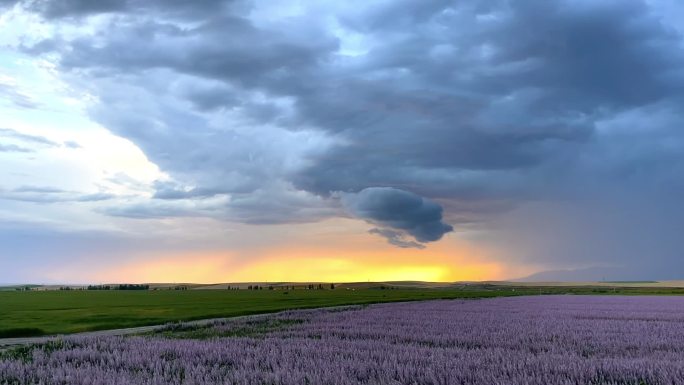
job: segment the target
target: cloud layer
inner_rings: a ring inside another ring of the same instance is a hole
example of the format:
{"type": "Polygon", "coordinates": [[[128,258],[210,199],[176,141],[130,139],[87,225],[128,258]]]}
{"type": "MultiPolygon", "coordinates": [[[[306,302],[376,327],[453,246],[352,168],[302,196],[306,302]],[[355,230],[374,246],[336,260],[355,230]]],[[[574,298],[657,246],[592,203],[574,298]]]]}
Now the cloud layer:
{"type": "MultiPolygon", "coordinates": [[[[567,205],[579,208],[620,206],[624,214],[606,213],[605,226],[594,229],[598,234],[613,234],[616,223],[652,210],[649,220],[662,230],[651,238],[684,250],[684,244],[667,230],[682,224],[657,208],[661,206],[681,208],[684,168],[684,118],[680,107],[684,101],[684,54],[681,28],[671,18],[682,10],[676,4],[639,0],[403,1],[292,4],[263,1],[205,1],[188,4],[175,1],[6,1],[15,12],[35,14],[54,28],[52,33],[17,45],[28,56],[53,61],[62,78],[72,87],[92,97],[88,115],[110,131],[133,142],[171,178],[154,184],[152,197],[98,209],[116,217],[155,218],[198,216],[255,224],[308,222],[350,214],[377,226],[370,231],[399,247],[422,247],[452,230],[473,230],[480,241],[503,246],[502,258],[514,261],[546,261],[565,268],[600,262],[666,266],[679,258],[665,250],[642,258],[630,255],[633,238],[620,236],[625,252],[619,256],[599,246],[559,258],[549,256],[572,240],[591,244],[579,229],[556,232],[554,242],[541,242],[528,235],[545,231],[527,208],[544,205],[544,216],[564,215],[567,205]],[[524,229],[527,245],[509,249],[507,240],[524,229]]],[[[22,151],[21,143],[3,144],[0,151],[22,151]]]]}

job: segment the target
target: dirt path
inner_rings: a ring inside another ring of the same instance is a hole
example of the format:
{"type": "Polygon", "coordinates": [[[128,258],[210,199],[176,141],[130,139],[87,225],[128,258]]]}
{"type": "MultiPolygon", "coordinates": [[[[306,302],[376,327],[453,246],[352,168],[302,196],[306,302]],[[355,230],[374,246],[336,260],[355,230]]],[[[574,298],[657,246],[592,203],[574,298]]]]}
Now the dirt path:
{"type": "MultiPolygon", "coordinates": [[[[112,336],[119,336],[146,333],[156,331],[168,325],[168,324],[145,326],[127,328],[106,330],[87,332],[68,334],[44,336],[30,337],[6,338],[0,339],[0,350],[11,346],[29,344],[41,343],[57,339],[76,336],[83,337],[112,336]]],[[[230,321],[251,318],[261,318],[271,316],[276,313],[263,314],[225,318],[220,318],[206,319],[181,322],[186,325],[197,326],[201,326],[213,323],[219,321],[230,321]]]]}
{"type": "MultiPolygon", "coordinates": [[[[57,335],[30,337],[6,338],[0,338],[0,351],[9,347],[19,345],[42,343],[52,340],[75,336],[84,337],[111,336],[120,336],[146,333],[158,330],[170,324],[166,324],[116,329],[57,335]]],[[[183,325],[198,326],[204,326],[215,322],[228,321],[234,321],[244,319],[255,319],[264,318],[276,315],[283,312],[268,313],[252,315],[221,318],[204,319],[192,321],[183,321],[183,325]]],[[[349,309],[358,307],[360,305],[342,305],[344,306],[325,307],[323,308],[332,310],[339,309],[349,309]]],[[[305,309],[309,311],[314,309],[305,309]]]]}

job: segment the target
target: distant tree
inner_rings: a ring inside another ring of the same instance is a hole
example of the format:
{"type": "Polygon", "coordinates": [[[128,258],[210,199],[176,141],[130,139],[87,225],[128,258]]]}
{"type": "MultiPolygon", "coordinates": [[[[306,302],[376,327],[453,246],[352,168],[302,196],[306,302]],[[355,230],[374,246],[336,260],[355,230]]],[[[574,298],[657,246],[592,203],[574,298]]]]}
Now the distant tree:
{"type": "Polygon", "coordinates": [[[116,288],[119,290],[149,290],[149,285],[143,284],[121,284],[116,288]]]}
{"type": "Polygon", "coordinates": [[[335,289],[335,284],[333,283],[330,284],[330,289],[333,290],[335,289]]]}
{"type": "Polygon", "coordinates": [[[87,290],[111,290],[111,286],[107,285],[88,285],[87,288],[87,290]]]}

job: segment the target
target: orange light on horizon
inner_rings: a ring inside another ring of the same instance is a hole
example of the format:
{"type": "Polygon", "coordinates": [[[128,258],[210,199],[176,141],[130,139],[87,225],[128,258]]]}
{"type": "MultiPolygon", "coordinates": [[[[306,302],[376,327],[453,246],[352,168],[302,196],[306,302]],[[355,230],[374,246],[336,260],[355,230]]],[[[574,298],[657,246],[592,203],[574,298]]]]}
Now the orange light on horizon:
{"type": "Polygon", "coordinates": [[[424,281],[440,282],[498,280],[530,274],[529,266],[508,265],[496,259],[493,251],[473,244],[451,233],[439,241],[428,244],[426,249],[400,248],[387,244],[385,240],[368,234],[365,223],[347,219],[335,219],[313,224],[304,224],[294,227],[274,226],[260,227],[258,232],[246,225],[241,229],[246,235],[259,234],[259,241],[246,247],[227,250],[223,249],[177,253],[157,253],[137,256],[134,261],[129,254],[123,263],[113,257],[111,262],[88,267],[82,265],[64,266],[58,270],[52,269],[42,273],[49,280],[55,282],[125,282],[136,283],[149,282],[169,283],[284,282],[305,282],[424,281]],[[264,245],[266,239],[270,244],[264,245]]]}
{"type": "MultiPolygon", "coordinates": [[[[228,251],[199,252],[170,255],[158,255],[142,257],[137,261],[92,272],[88,276],[99,282],[162,282],[209,283],[232,282],[347,282],[382,281],[424,281],[439,282],[492,280],[505,278],[506,266],[489,258],[486,252],[458,240],[444,241],[433,244],[424,250],[398,248],[387,245],[381,240],[367,236],[367,240],[346,243],[335,247],[314,246],[304,247],[289,245],[240,252],[228,251]]],[[[73,278],[74,268],[52,273],[52,280],[80,282],[84,280],[73,278]]]]}

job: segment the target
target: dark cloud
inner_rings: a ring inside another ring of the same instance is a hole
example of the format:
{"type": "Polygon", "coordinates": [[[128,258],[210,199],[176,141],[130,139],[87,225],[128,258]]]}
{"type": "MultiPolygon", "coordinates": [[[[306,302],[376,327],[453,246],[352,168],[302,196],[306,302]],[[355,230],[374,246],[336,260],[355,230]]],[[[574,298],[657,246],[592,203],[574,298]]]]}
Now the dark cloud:
{"type": "MultiPolygon", "coordinates": [[[[299,187],[322,193],[333,190],[355,190],[371,185],[405,186],[428,196],[486,195],[502,191],[508,195],[519,192],[517,184],[528,184],[531,175],[543,168],[572,160],[595,136],[596,122],[622,110],[678,96],[682,86],[680,36],[665,27],[640,1],[584,3],[576,8],[563,1],[522,1],[513,3],[495,2],[486,7],[464,2],[443,7],[409,29],[378,29],[373,14],[364,22],[385,42],[366,55],[363,70],[340,79],[328,79],[314,92],[301,95],[298,101],[299,113],[310,125],[334,132],[346,139],[343,145],[321,155],[295,181],[299,187]]],[[[362,31],[368,30],[356,22],[353,26],[362,31]]],[[[559,174],[546,177],[558,179],[559,174]]]]}
{"type": "MultiPolygon", "coordinates": [[[[410,192],[394,188],[384,187],[372,187],[364,189],[357,193],[344,193],[341,197],[343,205],[353,215],[378,225],[403,232],[409,235],[419,242],[432,242],[441,239],[444,234],[453,230],[452,226],[442,222],[442,208],[439,204],[410,192]]],[[[390,242],[399,240],[398,234],[390,232],[376,231],[376,233],[387,238],[390,242]]]]}
{"type": "Polygon", "coordinates": [[[19,0],[0,0],[0,8],[5,8],[14,6],[18,1],[19,0]]]}
{"type": "Polygon", "coordinates": [[[197,198],[205,198],[223,194],[220,189],[213,190],[204,188],[194,188],[184,189],[179,184],[167,181],[155,181],[153,184],[155,192],[152,198],[164,200],[173,200],[197,198]]]}
{"type": "Polygon", "coordinates": [[[114,206],[101,208],[100,212],[113,216],[140,219],[153,219],[175,217],[208,217],[221,220],[253,224],[271,224],[304,223],[320,220],[341,214],[338,209],[330,206],[329,202],[321,198],[302,191],[296,191],[286,186],[273,185],[245,193],[235,193],[227,195],[224,191],[192,188],[186,189],[172,182],[155,182],[156,192],[151,200],[128,203],[121,203],[114,206]]]}
{"type": "Polygon", "coordinates": [[[313,222],[341,215],[340,211],[336,206],[331,207],[330,202],[322,198],[303,191],[294,190],[290,186],[277,184],[246,194],[239,194],[232,196],[223,218],[251,224],[280,224],[313,222]]]}
{"type": "Polygon", "coordinates": [[[390,229],[386,228],[373,228],[368,232],[371,234],[375,234],[387,239],[388,243],[398,247],[405,248],[409,248],[424,249],[425,245],[414,241],[408,240],[403,232],[390,229]]]}
{"type": "Polygon", "coordinates": [[[65,0],[61,1],[39,0],[4,0],[8,3],[18,3],[27,9],[40,14],[47,19],[76,18],[109,13],[121,13],[154,12],[184,18],[196,18],[210,16],[214,14],[219,14],[233,1],[211,0],[194,1],[190,4],[183,1],[173,0],[169,1],[161,0],[100,0],[96,1],[80,0],[65,0]]]}
{"type": "MultiPolygon", "coordinates": [[[[410,245],[395,231],[413,236],[420,242],[436,240],[452,228],[442,221],[442,205],[450,223],[496,233],[497,221],[516,209],[541,202],[568,202],[586,208],[610,195],[620,201],[629,192],[640,212],[654,206],[654,190],[669,192],[655,200],[678,209],[684,169],[684,119],[679,108],[684,102],[684,53],[679,28],[662,19],[658,3],[635,0],[570,1],[566,0],[430,1],[392,1],[367,6],[306,8],[294,16],[259,19],[255,4],[204,2],[191,5],[164,1],[86,4],[79,1],[35,3],[34,9],[47,18],[74,18],[95,13],[117,13],[101,22],[93,33],[75,37],[58,36],[25,49],[36,54],[47,52],[59,58],[59,70],[76,85],[100,100],[89,112],[95,121],[138,145],[152,161],[171,176],[175,184],[155,186],[155,198],[133,211],[155,216],[155,207],[170,215],[177,212],[165,206],[229,195],[231,200],[219,209],[221,218],[257,223],[317,220],[326,215],[339,215],[335,198],[340,191],[352,213],[381,226],[373,232],[400,246],[410,245]],[[410,202],[423,202],[417,212],[409,211],[410,202]],[[402,207],[390,219],[392,204],[402,207]],[[418,220],[416,216],[430,213],[432,219],[418,220]]],[[[596,248],[582,253],[612,262],[616,259],[596,248]]],[[[650,220],[667,228],[672,224],[662,211],[650,220]]],[[[528,252],[528,261],[549,252],[528,252]]],[[[563,257],[587,263],[575,254],[563,257]]],[[[528,224],[523,215],[515,220],[528,224]]]]}
{"type": "Polygon", "coordinates": [[[52,1],[48,0],[33,0],[20,2],[31,10],[39,13],[48,18],[56,18],[72,16],[72,17],[85,16],[92,14],[122,11],[126,8],[128,1],[124,0],[101,0],[97,1],[79,0],[52,1]]]}
{"type": "MultiPolygon", "coordinates": [[[[114,19],[109,24],[109,28],[118,32],[105,39],[97,38],[101,44],[94,44],[96,39],[85,37],[72,42],[69,53],[62,56],[61,65],[66,69],[86,71],[113,70],[117,73],[133,73],[155,68],[166,69],[207,78],[228,81],[238,86],[253,87],[281,83],[289,85],[308,68],[313,71],[317,63],[326,55],[333,53],[338,47],[337,39],[314,27],[306,33],[268,30],[257,28],[247,19],[239,15],[228,15],[208,20],[191,29],[168,22],[145,19],[132,23],[114,19]]],[[[219,103],[208,100],[210,95],[197,102],[211,105],[219,103]]],[[[225,95],[217,94],[218,99],[224,99],[225,95]]],[[[47,48],[52,46],[46,42],[41,42],[47,48]]],[[[62,45],[56,49],[67,48],[62,45]]]]}

